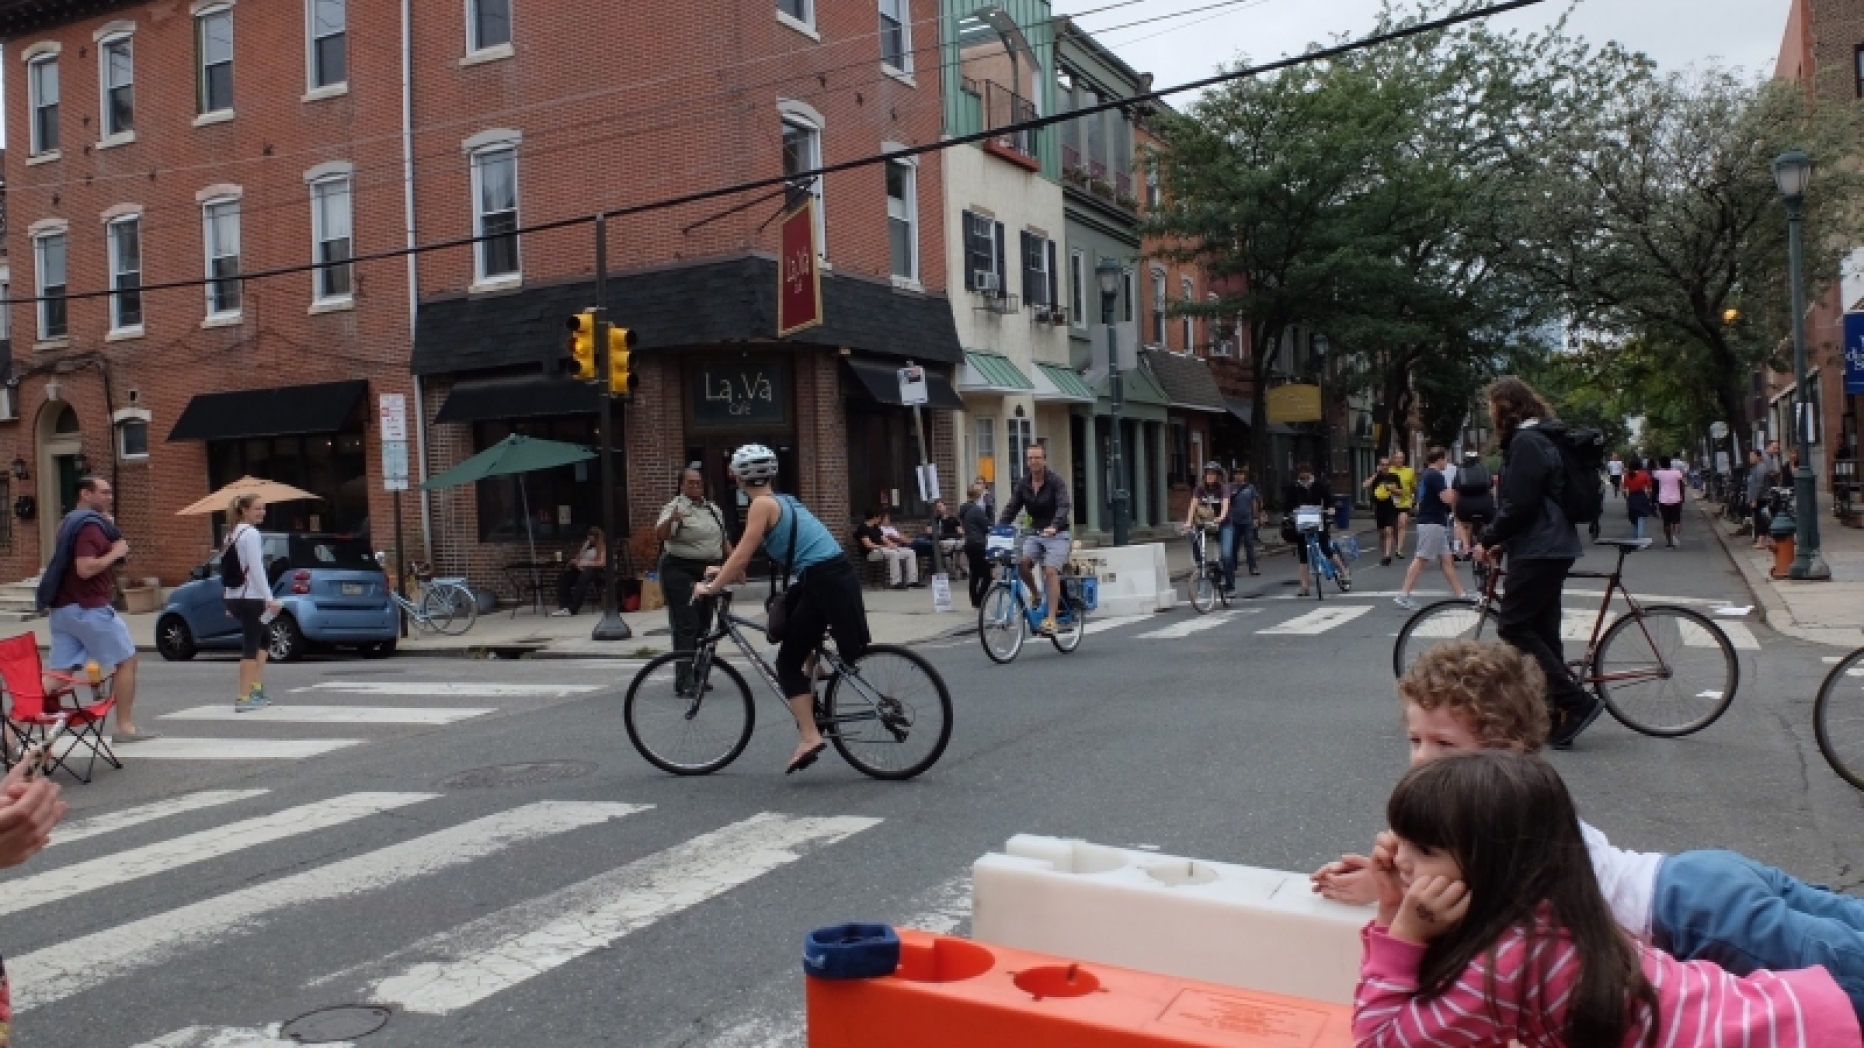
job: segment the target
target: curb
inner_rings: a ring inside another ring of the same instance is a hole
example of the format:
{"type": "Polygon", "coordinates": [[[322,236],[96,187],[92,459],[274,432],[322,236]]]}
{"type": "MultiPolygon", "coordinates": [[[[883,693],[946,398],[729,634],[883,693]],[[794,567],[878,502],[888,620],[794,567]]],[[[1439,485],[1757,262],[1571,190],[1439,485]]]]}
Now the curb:
{"type": "Polygon", "coordinates": [[[1708,504],[1695,499],[1692,503],[1708,530],[1712,533],[1725,556],[1737,570],[1760,612],[1760,619],[1777,632],[1804,641],[1821,643],[1795,621],[1787,604],[1774,588],[1770,579],[1753,567],[1751,563],[1732,548],[1719,516],[1711,513],[1705,508],[1708,504]]]}

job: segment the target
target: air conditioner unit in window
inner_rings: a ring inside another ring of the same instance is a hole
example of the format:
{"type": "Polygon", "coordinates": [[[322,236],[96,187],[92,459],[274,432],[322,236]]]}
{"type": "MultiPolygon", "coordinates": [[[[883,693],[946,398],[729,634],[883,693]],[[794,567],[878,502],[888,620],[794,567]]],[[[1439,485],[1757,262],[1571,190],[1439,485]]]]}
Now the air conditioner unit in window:
{"type": "Polygon", "coordinates": [[[985,270],[973,272],[972,283],[973,289],[982,294],[989,296],[1000,296],[1002,292],[1000,275],[996,272],[985,270]]]}
{"type": "Polygon", "coordinates": [[[1229,357],[1235,355],[1235,342],[1228,340],[1219,340],[1215,346],[1215,353],[1219,356],[1229,357]]]}

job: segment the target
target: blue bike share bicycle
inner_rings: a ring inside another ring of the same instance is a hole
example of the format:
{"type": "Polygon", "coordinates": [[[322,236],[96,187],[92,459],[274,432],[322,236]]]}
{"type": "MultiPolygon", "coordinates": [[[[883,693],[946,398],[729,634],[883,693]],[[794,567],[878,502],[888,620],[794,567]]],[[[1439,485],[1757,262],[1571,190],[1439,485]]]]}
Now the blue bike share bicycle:
{"type": "MultiPolygon", "coordinates": [[[[1014,526],[993,527],[987,540],[986,555],[997,577],[979,607],[979,638],[988,657],[997,664],[1007,664],[1015,660],[1029,635],[1042,633],[1041,626],[1047,616],[1046,593],[1038,593],[1033,607],[1015,561],[1023,536],[1014,526]]],[[[1062,604],[1055,615],[1056,627],[1048,636],[1058,651],[1069,654],[1077,649],[1084,635],[1088,615],[1097,603],[1097,584],[1092,580],[1064,573],[1061,586],[1062,604]]]]}
{"type": "MultiPolygon", "coordinates": [[[[1324,511],[1318,507],[1300,507],[1293,511],[1293,526],[1304,544],[1312,580],[1312,587],[1317,600],[1324,600],[1326,581],[1333,581],[1342,592],[1350,592],[1352,582],[1329,557],[1324,555],[1321,539],[1324,528],[1324,511]]],[[[1334,540],[1332,544],[1342,561],[1349,563],[1357,558],[1360,552],[1356,538],[1347,533],[1334,540]]]]}

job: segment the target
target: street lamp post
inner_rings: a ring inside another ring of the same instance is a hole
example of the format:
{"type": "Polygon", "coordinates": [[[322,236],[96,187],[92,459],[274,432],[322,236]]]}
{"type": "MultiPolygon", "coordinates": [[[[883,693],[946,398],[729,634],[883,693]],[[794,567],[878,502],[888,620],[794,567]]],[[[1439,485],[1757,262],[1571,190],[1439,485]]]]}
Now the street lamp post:
{"type": "Polygon", "coordinates": [[[1102,257],[1095,271],[1101,292],[1102,320],[1107,332],[1111,431],[1110,464],[1113,489],[1111,493],[1113,545],[1125,546],[1130,538],[1127,513],[1129,493],[1126,489],[1122,447],[1123,385],[1115,325],[1115,302],[1124,267],[1115,259],[1102,257]]]}
{"type": "Polygon", "coordinates": [[[1812,159],[1799,150],[1789,150],[1773,160],[1772,173],[1786,210],[1789,236],[1789,273],[1791,288],[1793,333],[1794,401],[1792,445],[1798,452],[1799,464],[1794,476],[1795,542],[1797,551],[1787,577],[1802,580],[1829,580],[1831,571],[1821,557],[1816,486],[1806,437],[1813,415],[1807,369],[1804,292],[1802,278],[1801,218],[1804,198],[1812,172],[1812,159]]]}

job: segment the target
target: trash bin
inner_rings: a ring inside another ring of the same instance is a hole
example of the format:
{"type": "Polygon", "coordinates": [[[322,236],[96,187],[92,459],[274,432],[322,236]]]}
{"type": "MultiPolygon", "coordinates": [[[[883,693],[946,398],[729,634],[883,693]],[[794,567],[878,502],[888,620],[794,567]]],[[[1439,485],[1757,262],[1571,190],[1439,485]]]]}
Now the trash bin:
{"type": "Polygon", "coordinates": [[[1352,516],[1352,497],[1348,495],[1336,495],[1335,530],[1345,531],[1350,529],[1352,516]]]}

